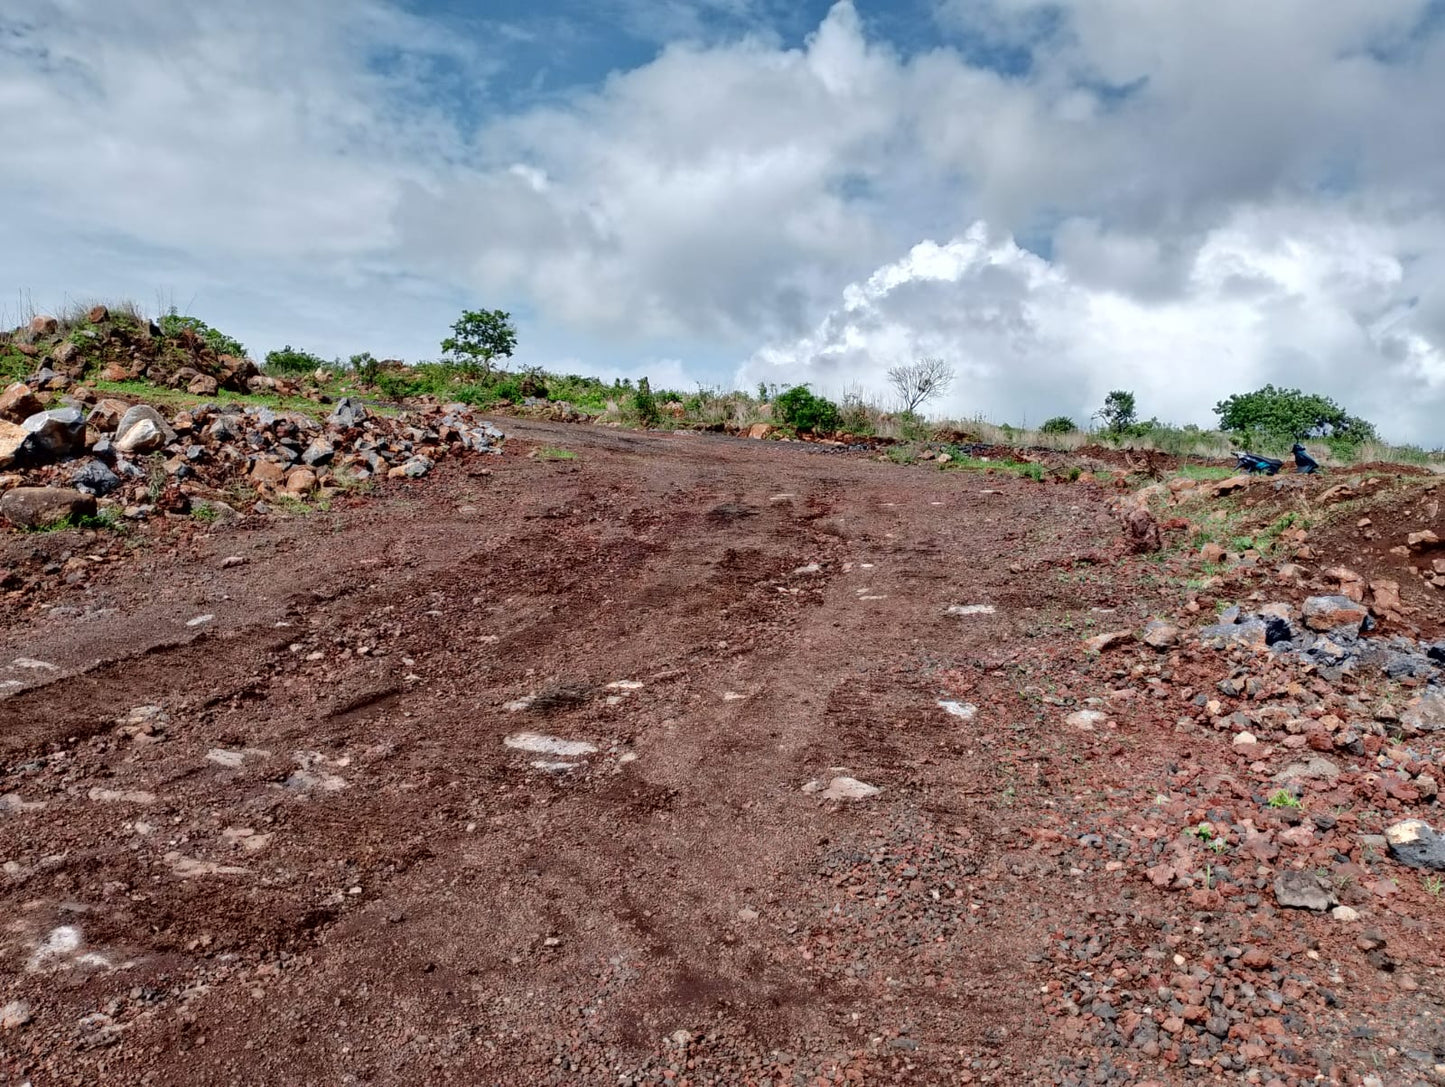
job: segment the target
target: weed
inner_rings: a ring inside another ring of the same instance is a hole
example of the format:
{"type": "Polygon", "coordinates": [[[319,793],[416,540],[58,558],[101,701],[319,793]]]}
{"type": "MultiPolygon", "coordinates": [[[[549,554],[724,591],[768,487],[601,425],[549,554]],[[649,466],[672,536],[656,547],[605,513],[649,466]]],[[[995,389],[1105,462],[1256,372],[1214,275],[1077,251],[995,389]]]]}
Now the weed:
{"type": "Polygon", "coordinates": [[[544,460],[574,460],[578,456],[575,452],[566,449],[553,447],[546,447],[538,450],[538,458],[544,460]]]}
{"type": "Polygon", "coordinates": [[[193,519],[208,524],[214,523],[220,516],[220,510],[206,502],[199,502],[192,505],[191,514],[193,519]]]}
{"type": "Polygon", "coordinates": [[[1277,809],[1289,808],[1302,809],[1304,805],[1301,799],[1288,790],[1283,788],[1277,790],[1269,796],[1267,803],[1270,808],[1277,809]]]}
{"type": "Polygon", "coordinates": [[[1422,875],[1422,884],[1425,890],[1434,897],[1440,897],[1445,890],[1445,877],[1437,876],[1422,875]]]}

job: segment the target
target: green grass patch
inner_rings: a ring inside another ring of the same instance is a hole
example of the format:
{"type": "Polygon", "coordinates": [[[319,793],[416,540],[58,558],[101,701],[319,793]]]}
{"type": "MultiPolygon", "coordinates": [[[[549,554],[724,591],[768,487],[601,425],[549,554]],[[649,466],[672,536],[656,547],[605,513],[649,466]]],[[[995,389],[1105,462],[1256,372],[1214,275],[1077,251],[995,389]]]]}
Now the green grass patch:
{"type": "Polygon", "coordinates": [[[577,459],[577,454],[570,450],[554,447],[544,447],[538,451],[538,458],[543,460],[560,461],[568,461],[577,459]]]}
{"type": "Polygon", "coordinates": [[[182,390],[170,389],[137,380],[119,382],[97,381],[89,383],[97,392],[142,400],[168,411],[188,410],[202,405],[217,404],[236,404],[248,407],[266,407],[273,410],[304,414],[318,419],[326,417],[333,410],[332,406],[298,396],[284,397],[274,394],[239,393],[223,389],[209,396],[198,396],[182,390]]]}

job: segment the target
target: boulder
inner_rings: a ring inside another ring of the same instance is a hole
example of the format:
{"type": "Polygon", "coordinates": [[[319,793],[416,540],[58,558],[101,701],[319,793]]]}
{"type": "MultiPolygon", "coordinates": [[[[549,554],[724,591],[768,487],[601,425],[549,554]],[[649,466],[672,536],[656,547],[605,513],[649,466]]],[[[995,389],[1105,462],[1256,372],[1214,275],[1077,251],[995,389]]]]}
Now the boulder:
{"type": "Polygon", "coordinates": [[[80,409],[72,407],[39,412],[27,418],[21,426],[26,435],[19,457],[31,463],[48,463],[81,455],[85,452],[85,421],[80,409]]]}
{"type": "Polygon", "coordinates": [[[215,378],[204,374],[198,374],[187,384],[187,390],[191,395],[210,396],[216,393],[219,386],[215,378]]]}
{"type": "Polygon", "coordinates": [[[1386,829],[1385,838],[1392,857],[1409,868],[1424,868],[1445,871],[1445,841],[1427,823],[1417,819],[1410,819],[1395,824],[1386,829]]]}
{"type": "Polygon", "coordinates": [[[29,324],[29,331],[36,335],[50,335],[58,331],[59,323],[55,317],[46,315],[39,315],[32,318],[29,324]]]}
{"type": "Polygon", "coordinates": [[[751,425],[745,435],[750,439],[765,439],[773,432],[774,428],[769,424],[760,422],[751,425]]]}
{"type": "Polygon", "coordinates": [[[1226,495],[1248,487],[1251,483],[1251,477],[1247,475],[1237,475],[1210,485],[1210,491],[1216,497],[1226,495]]]}
{"type": "Polygon", "coordinates": [[[1416,551],[1430,550],[1440,546],[1440,538],[1434,531],[1428,530],[1410,533],[1407,538],[1407,544],[1410,549],[1416,551]]]}
{"type": "Polygon", "coordinates": [[[1365,606],[1343,595],[1309,597],[1304,603],[1302,610],[1305,625],[1315,631],[1331,631],[1348,628],[1355,632],[1360,630],[1369,616],[1369,611],[1365,606]]]}
{"type": "Polygon", "coordinates": [[[0,397],[0,418],[19,423],[42,410],[43,405],[26,384],[18,382],[9,386],[0,397]]]}
{"type": "Polygon", "coordinates": [[[1132,633],[1126,630],[1117,631],[1104,633],[1084,640],[1083,645],[1087,651],[1102,653],[1115,646],[1123,644],[1130,640],[1132,633]]]}
{"type": "Polygon", "coordinates": [[[317,483],[317,475],[308,468],[300,467],[291,470],[285,477],[285,489],[287,493],[296,496],[303,496],[309,494],[315,487],[317,483]]]}
{"type": "Polygon", "coordinates": [[[40,487],[19,487],[6,492],[0,499],[0,515],[15,526],[23,528],[40,528],[68,519],[94,515],[96,508],[94,497],[73,489],[40,487]]]}
{"type": "Polygon", "coordinates": [[[176,434],[164,417],[152,406],[145,404],[137,404],[126,410],[117,424],[113,439],[116,449],[123,453],[146,453],[156,451],[176,440],[176,434]]]}
{"type": "Polygon", "coordinates": [[[19,452],[25,441],[26,433],[19,425],[0,419],[0,470],[7,469],[14,465],[19,458],[19,452]]]}
{"type": "Polygon", "coordinates": [[[1202,561],[1212,564],[1218,564],[1224,561],[1227,553],[1223,547],[1216,543],[1211,542],[1204,545],[1200,552],[1202,561]]]}
{"type": "Polygon", "coordinates": [[[249,474],[252,482],[274,486],[282,483],[286,477],[286,470],[282,465],[274,461],[263,459],[258,459],[253,464],[249,474]]]}
{"type": "Polygon", "coordinates": [[[65,340],[55,346],[51,352],[51,358],[58,369],[67,372],[72,372],[76,367],[77,362],[84,363],[80,358],[80,347],[72,341],[65,340]]]}
{"type": "Polygon", "coordinates": [[[74,488],[84,494],[100,497],[109,495],[121,486],[121,478],[99,460],[92,460],[84,463],[71,474],[70,480],[74,488]]]}
{"type": "Polygon", "coordinates": [[[90,324],[99,324],[109,318],[109,311],[106,306],[98,304],[92,307],[87,314],[87,319],[90,324]]]}

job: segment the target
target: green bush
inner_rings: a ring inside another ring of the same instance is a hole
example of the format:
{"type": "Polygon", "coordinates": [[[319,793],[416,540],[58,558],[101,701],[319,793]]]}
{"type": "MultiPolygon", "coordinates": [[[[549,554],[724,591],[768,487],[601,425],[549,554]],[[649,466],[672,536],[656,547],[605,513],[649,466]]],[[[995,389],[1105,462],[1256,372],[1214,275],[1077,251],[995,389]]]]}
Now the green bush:
{"type": "Polygon", "coordinates": [[[300,349],[293,348],[288,344],[281,349],[268,352],[264,360],[264,368],[268,374],[299,375],[309,374],[318,369],[325,369],[329,364],[319,356],[300,349]]]}
{"type": "Polygon", "coordinates": [[[370,352],[363,352],[350,357],[348,365],[357,379],[364,384],[372,386],[376,383],[381,372],[380,363],[370,352]]]}
{"type": "Polygon", "coordinates": [[[1220,428],[1250,441],[1269,440],[1281,445],[1314,437],[1323,438],[1336,452],[1351,449],[1360,442],[1374,440],[1377,432],[1371,423],[1348,414],[1339,404],[1324,396],[1304,393],[1297,389],[1278,389],[1271,384],[1253,392],[1233,395],[1215,405],[1214,411],[1219,416],[1220,428]]]}
{"type": "Polygon", "coordinates": [[[801,432],[830,433],[839,430],[841,414],[837,405],[823,397],[815,395],[804,384],[791,388],[775,398],[774,404],[781,420],[801,432]]]}
{"type": "Polygon", "coordinates": [[[442,341],[441,348],[456,367],[471,376],[480,376],[490,372],[493,362],[497,359],[510,357],[516,349],[516,331],[509,314],[501,310],[465,311],[452,326],[453,334],[442,341]]]}
{"type": "Polygon", "coordinates": [[[639,417],[646,425],[653,426],[660,422],[661,416],[656,399],[650,387],[649,378],[644,377],[639,380],[637,389],[633,397],[633,407],[639,417]]]}
{"type": "Polygon", "coordinates": [[[1076,432],[1078,428],[1074,421],[1066,416],[1056,416],[1044,422],[1040,428],[1042,433],[1053,434],[1063,434],[1076,432]]]}
{"type": "Polygon", "coordinates": [[[163,338],[177,338],[184,332],[190,332],[197,336],[219,355],[230,355],[242,358],[246,357],[246,349],[238,341],[211,327],[196,317],[180,315],[173,309],[160,318],[158,322],[163,338]]]}

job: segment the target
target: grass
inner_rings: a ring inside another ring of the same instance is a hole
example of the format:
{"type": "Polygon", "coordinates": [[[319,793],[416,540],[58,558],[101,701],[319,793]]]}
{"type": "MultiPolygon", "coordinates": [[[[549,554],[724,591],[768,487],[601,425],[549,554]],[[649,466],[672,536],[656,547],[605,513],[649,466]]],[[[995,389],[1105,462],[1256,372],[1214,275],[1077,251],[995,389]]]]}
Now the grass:
{"type": "Polygon", "coordinates": [[[1437,876],[1422,875],[1422,886],[1428,893],[1435,897],[1440,897],[1445,890],[1445,877],[1437,876]]]}
{"type": "Polygon", "coordinates": [[[1302,809],[1304,805],[1302,800],[1286,789],[1279,789],[1269,796],[1267,803],[1270,808],[1277,809],[1289,808],[1296,809],[1302,809]]]}
{"type": "Polygon", "coordinates": [[[73,529],[124,532],[126,527],[122,518],[115,510],[107,508],[99,511],[93,515],[85,515],[77,517],[69,515],[48,523],[28,527],[24,531],[28,533],[37,534],[59,532],[73,529]]]}
{"type": "Polygon", "coordinates": [[[554,447],[545,447],[537,451],[539,459],[563,461],[574,460],[577,458],[577,454],[570,450],[554,447]]]}
{"type": "Polygon", "coordinates": [[[169,389],[137,380],[115,382],[98,380],[88,383],[99,394],[109,394],[143,400],[167,411],[185,410],[205,404],[237,404],[249,407],[266,407],[276,411],[283,411],[323,418],[330,414],[332,407],[300,396],[284,397],[274,394],[239,393],[228,390],[221,390],[209,396],[198,396],[182,390],[169,389]]]}

